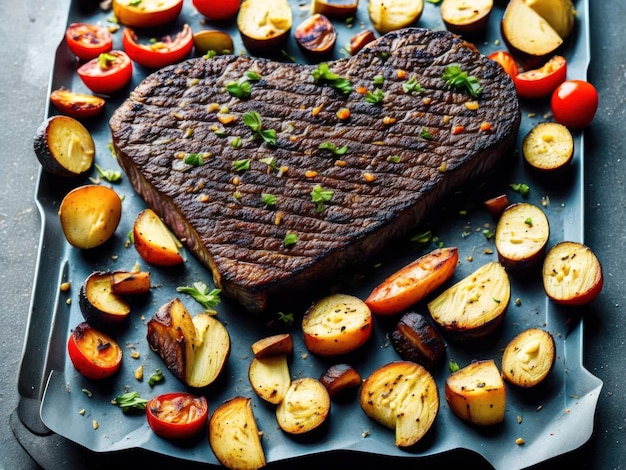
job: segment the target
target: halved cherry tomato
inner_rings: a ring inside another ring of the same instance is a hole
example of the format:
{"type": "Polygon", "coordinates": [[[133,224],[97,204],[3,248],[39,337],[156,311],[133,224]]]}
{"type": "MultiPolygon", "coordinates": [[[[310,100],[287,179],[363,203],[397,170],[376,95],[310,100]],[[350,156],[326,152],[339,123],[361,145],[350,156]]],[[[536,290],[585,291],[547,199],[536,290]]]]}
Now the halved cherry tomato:
{"type": "Polygon", "coordinates": [[[100,113],[104,109],[105,101],[103,98],[89,94],[75,93],[65,88],[62,88],[52,91],[50,99],[53,104],[61,113],[77,119],[92,117],[100,113]]]}
{"type": "Polygon", "coordinates": [[[129,27],[142,28],[148,28],[160,26],[174,21],[182,11],[184,0],[112,0],[112,10],[119,23],[129,27]]]}
{"type": "Polygon", "coordinates": [[[208,419],[208,405],[205,396],[196,396],[182,392],[173,392],[157,396],[148,401],[146,408],[147,422],[155,434],[166,439],[177,440],[190,438],[199,433],[206,427],[208,419]]]}
{"type": "Polygon", "coordinates": [[[402,312],[424,298],[448,279],[454,274],[458,260],[458,249],[454,247],[435,249],[424,255],[391,275],[375,288],[365,301],[367,305],[373,313],[383,315],[391,315],[402,312]]]}
{"type": "Polygon", "coordinates": [[[193,35],[190,27],[186,23],[182,30],[173,37],[169,36],[165,36],[149,44],[139,44],[138,37],[132,29],[128,28],[124,28],[123,39],[123,46],[125,51],[131,59],[140,65],[149,68],[159,68],[182,61],[190,54],[193,48],[193,35]]]}
{"type": "Polygon", "coordinates": [[[77,71],[80,77],[87,87],[95,93],[109,94],[119,90],[130,82],[132,75],[132,63],[126,52],[113,50],[102,54],[79,67],[77,71]]]}
{"type": "Polygon", "coordinates": [[[531,99],[547,97],[555,90],[557,86],[565,81],[567,72],[567,63],[565,58],[556,54],[540,68],[519,73],[514,79],[514,83],[516,87],[518,95],[523,98],[527,98],[531,99]]]}
{"type": "Polygon", "coordinates": [[[551,109],[555,120],[559,123],[568,127],[575,128],[583,128],[590,124],[594,117],[598,107],[598,94],[596,89],[591,83],[581,80],[568,80],[559,85],[552,95],[551,102],[551,109]]]}
{"type": "Polygon", "coordinates": [[[518,68],[516,63],[512,55],[505,51],[496,51],[488,55],[488,58],[500,64],[506,73],[512,78],[518,75],[518,68]]]}
{"type": "Polygon", "coordinates": [[[113,45],[113,39],[111,34],[108,29],[102,26],[84,23],[73,23],[68,26],[65,35],[66,42],[70,51],[82,60],[90,60],[99,56],[99,54],[110,51],[113,45]]]}
{"type": "Polygon", "coordinates": [[[234,17],[238,11],[240,6],[241,0],[224,0],[220,1],[212,0],[192,0],[192,3],[199,13],[206,17],[208,19],[221,21],[230,19],[234,17]]]}
{"type": "Polygon", "coordinates": [[[112,338],[90,326],[87,322],[83,322],[74,328],[68,340],[68,354],[71,361],[74,366],[83,376],[93,379],[100,379],[109,377],[117,372],[121,364],[123,354],[121,348],[112,338]]]}

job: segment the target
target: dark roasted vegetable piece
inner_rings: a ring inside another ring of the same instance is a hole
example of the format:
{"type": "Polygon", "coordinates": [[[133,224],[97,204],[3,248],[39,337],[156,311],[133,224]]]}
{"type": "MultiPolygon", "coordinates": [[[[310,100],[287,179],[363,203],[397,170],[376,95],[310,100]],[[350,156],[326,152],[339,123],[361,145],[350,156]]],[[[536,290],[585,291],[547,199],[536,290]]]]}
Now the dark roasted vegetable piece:
{"type": "Polygon", "coordinates": [[[446,344],[436,330],[423,315],[415,312],[407,312],[400,319],[391,335],[391,339],[393,347],[402,359],[412,361],[422,365],[428,369],[440,361],[445,354],[446,344]]]}
{"type": "Polygon", "coordinates": [[[320,377],[320,381],[326,388],[331,398],[338,396],[341,393],[347,390],[356,388],[361,385],[361,376],[353,367],[347,364],[336,364],[329,367],[320,377]]]}

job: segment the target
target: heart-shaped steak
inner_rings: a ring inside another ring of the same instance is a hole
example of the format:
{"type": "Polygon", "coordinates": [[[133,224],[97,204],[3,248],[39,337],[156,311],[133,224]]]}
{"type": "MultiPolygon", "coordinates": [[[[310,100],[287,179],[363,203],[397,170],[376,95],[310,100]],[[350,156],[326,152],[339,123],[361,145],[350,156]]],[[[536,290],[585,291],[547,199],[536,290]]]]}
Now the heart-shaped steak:
{"type": "Polygon", "coordinates": [[[194,59],[159,70],[145,79],[109,121],[118,160],[137,191],[212,272],[216,286],[250,310],[263,311],[270,297],[293,293],[353,262],[361,261],[415,227],[438,200],[469,179],[489,172],[514,144],[520,121],[519,102],[512,82],[500,67],[450,33],[412,28],[385,35],[353,57],[318,66],[280,63],[263,59],[229,56],[194,59]],[[469,89],[480,92],[477,97],[471,96],[469,89]]]}

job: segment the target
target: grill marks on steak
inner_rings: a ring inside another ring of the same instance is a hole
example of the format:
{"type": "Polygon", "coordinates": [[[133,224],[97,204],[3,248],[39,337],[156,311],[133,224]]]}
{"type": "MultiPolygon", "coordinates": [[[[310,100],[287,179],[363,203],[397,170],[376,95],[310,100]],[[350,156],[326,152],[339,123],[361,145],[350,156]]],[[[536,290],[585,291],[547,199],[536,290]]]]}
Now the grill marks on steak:
{"type": "Polygon", "coordinates": [[[311,73],[315,66],[279,63],[246,57],[220,56],[209,60],[193,59],[155,72],[135,89],[109,122],[119,162],[137,191],[166,221],[173,230],[212,271],[217,286],[251,310],[264,311],[269,297],[293,292],[381,249],[388,241],[413,229],[435,202],[467,180],[490,171],[515,141],[520,119],[519,103],[512,82],[496,63],[469,49],[460,39],[446,32],[414,29],[388,33],[354,57],[329,63],[330,69],[350,81],[354,90],[346,97],[329,86],[314,83],[311,73]],[[483,89],[477,110],[469,110],[465,104],[472,99],[466,91],[447,88],[441,78],[446,66],[455,63],[479,79],[483,89]],[[276,129],[278,144],[274,147],[255,137],[241,119],[246,111],[258,111],[264,129],[276,129]],[[225,84],[239,79],[253,69],[263,78],[253,85],[250,99],[237,99],[226,93],[225,84]],[[374,90],[373,81],[377,75],[384,75],[382,106],[367,103],[357,87],[374,90]],[[321,212],[311,200],[311,190],[317,185],[334,193],[321,212]],[[200,167],[182,165],[181,157],[191,153],[211,154],[200,167]],[[221,125],[210,103],[217,103],[236,118],[232,124],[221,125]],[[406,94],[401,85],[415,75],[425,92],[406,94]],[[318,147],[324,141],[349,148],[341,157],[318,147]],[[232,162],[250,158],[250,170],[236,172],[232,162]],[[275,209],[263,204],[262,192],[278,197],[275,209]],[[350,108],[350,120],[340,121],[335,114],[342,107],[350,108]],[[284,243],[285,234],[296,233],[299,241],[287,248],[284,243]],[[281,170],[276,171],[260,160],[270,156],[281,170]],[[236,149],[229,144],[234,136],[242,137],[242,146],[236,149]],[[385,115],[397,119],[393,125],[382,122],[385,115]],[[492,123],[491,131],[480,130],[482,122],[492,123]],[[214,129],[224,130],[229,137],[219,137],[214,129]],[[398,163],[387,161],[390,156],[401,157],[398,163]],[[460,126],[465,130],[455,136],[453,129],[460,126]],[[406,77],[399,77],[398,70],[406,71],[406,77]],[[375,177],[367,182],[365,172],[375,177]],[[432,138],[423,138],[425,129],[432,138]]]}

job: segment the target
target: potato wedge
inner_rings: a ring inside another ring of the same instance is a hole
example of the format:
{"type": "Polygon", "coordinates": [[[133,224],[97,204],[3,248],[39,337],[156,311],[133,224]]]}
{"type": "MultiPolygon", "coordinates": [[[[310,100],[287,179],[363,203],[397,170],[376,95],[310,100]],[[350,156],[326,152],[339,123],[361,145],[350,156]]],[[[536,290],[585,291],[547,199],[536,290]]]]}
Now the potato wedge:
{"type": "Polygon", "coordinates": [[[443,0],[440,7],[440,11],[443,22],[448,30],[457,34],[475,35],[483,33],[485,29],[494,6],[493,0],[443,0]]]}
{"type": "Polygon", "coordinates": [[[508,274],[500,263],[491,262],[484,265],[446,290],[428,304],[428,309],[434,321],[447,333],[453,338],[467,340],[482,338],[494,331],[503,319],[510,300],[510,282],[508,274]]]}
{"type": "Polygon", "coordinates": [[[509,206],[502,214],[496,227],[495,238],[495,245],[500,263],[509,270],[519,272],[524,271],[535,265],[542,260],[550,235],[550,225],[547,217],[541,208],[529,203],[517,203],[509,206]]]}
{"type": "Polygon", "coordinates": [[[575,9],[572,0],[525,0],[525,3],[540,15],[559,35],[563,39],[567,38],[572,32],[575,20],[575,9]]]}
{"type": "Polygon", "coordinates": [[[226,32],[219,30],[202,30],[193,34],[193,41],[195,50],[198,55],[204,55],[209,51],[213,51],[219,55],[226,54],[230,54],[234,53],[234,43],[232,37],[226,32]]]}
{"type": "Polygon", "coordinates": [[[214,410],[209,422],[209,444],[219,462],[227,468],[235,470],[252,470],[264,467],[266,462],[259,432],[253,411],[250,398],[237,396],[223,403],[214,410]]]}
{"type": "Polygon", "coordinates": [[[537,328],[530,328],[521,332],[507,344],[502,357],[502,376],[511,384],[524,388],[534,387],[545,379],[553,368],[556,356],[556,345],[553,337],[548,331],[537,328]]]}
{"type": "Polygon", "coordinates": [[[371,373],[369,377],[365,379],[362,385],[359,399],[361,407],[367,416],[386,427],[395,431],[395,445],[399,447],[410,447],[419,441],[430,429],[439,411],[439,397],[436,382],[429,372],[419,364],[407,361],[397,361],[382,366],[371,373]]]}
{"type": "Polygon", "coordinates": [[[304,434],[320,427],[326,420],[330,413],[331,403],[329,393],[322,383],[315,378],[305,377],[292,382],[285,396],[276,409],[276,417],[278,424],[282,430],[290,434],[304,434]]]}
{"type": "Polygon", "coordinates": [[[562,44],[563,40],[544,18],[532,8],[523,0],[510,0],[504,12],[501,25],[503,38],[510,50],[525,59],[542,59],[554,53],[562,44]]]}
{"type": "Polygon", "coordinates": [[[363,30],[350,38],[349,49],[350,54],[354,55],[362,49],[368,44],[376,39],[374,32],[370,30],[363,30]]]}
{"type": "Polygon", "coordinates": [[[237,18],[237,24],[244,46],[251,51],[260,52],[271,52],[281,47],[289,35],[293,22],[292,10],[287,0],[276,0],[269,2],[262,0],[243,0],[237,18]]]}
{"type": "Polygon", "coordinates": [[[347,364],[336,364],[329,367],[321,376],[319,380],[325,386],[329,393],[331,399],[337,396],[347,390],[359,387],[362,381],[359,373],[351,366],[347,364]]]}
{"type": "Polygon", "coordinates": [[[555,122],[544,122],[538,124],[530,130],[523,140],[522,151],[525,161],[533,168],[542,171],[553,171],[562,169],[571,163],[574,153],[574,140],[572,134],[566,126],[555,122]]]}
{"type": "Polygon", "coordinates": [[[506,408],[506,387],[495,361],[491,360],[476,361],[448,376],[445,382],[445,397],[453,413],[462,420],[481,426],[493,425],[503,421],[506,408]]]}
{"type": "Polygon", "coordinates": [[[484,201],[484,204],[487,209],[493,218],[494,216],[497,220],[500,216],[509,205],[509,200],[507,194],[502,194],[484,201]]]}
{"type": "Polygon", "coordinates": [[[137,215],[133,228],[133,239],[134,247],[142,258],[147,262],[154,265],[163,266],[171,266],[183,263],[184,261],[180,251],[181,244],[165,224],[152,209],[144,209],[137,215]]]}
{"type": "Polygon", "coordinates": [[[333,50],[337,37],[337,32],[331,21],[325,16],[319,13],[317,13],[305,19],[295,28],[294,35],[297,43],[304,52],[313,56],[322,56],[328,54],[333,50]]]}
{"type": "Polygon", "coordinates": [[[253,358],[249,367],[248,376],[251,385],[256,394],[265,401],[276,405],[282,402],[291,384],[291,379],[286,355],[278,355],[259,358],[253,358]]]}
{"type": "Polygon", "coordinates": [[[303,339],[306,347],[311,353],[323,356],[330,356],[349,353],[364,345],[371,336],[373,325],[371,312],[368,306],[361,300],[354,296],[343,294],[332,294],[312,304],[304,316],[302,322],[303,339]]]}
{"type": "Polygon", "coordinates": [[[108,272],[97,271],[90,274],[81,286],[79,294],[79,304],[81,312],[85,320],[91,325],[103,331],[106,331],[118,326],[127,319],[130,313],[130,305],[121,297],[113,292],[112,285],[112,274],[108,272]]]}
{"type": "Polygon", "coordinates": [[[569,241],[565,241],[557,244],[548,251],[544,260],[542,271],[543,284],[546,294],[553,302],[565,305],[578,306],[586,304],[594,300],[601,293],[604,278],[601,263],[593,251],[582,243],[569,241]]]}
{"type": "Polygon", "coordinates": [[[158,354],[175,377],[183,383],[191,387],[199,388],[208,386],[218,378],[224,368],[230,354],[230,338],[226,329],[221,322],[208,313],[202,312],[192,317],[180,300],[176,298],[161,307],[147,323],[147,338],[150,348],[158,354]]]}
{"type": "Polygon", "coordinates": [[[400,313],[426,297],[445,282],[454,274],[458,260],[458,249],[454,247],[448,247],[434,250],[422,256],[408,265],[395,272],[374,289],[365,301],[374,314],[389,315],[400,313]]]}
{"type": "Polygon", "coordinates": [[[375,29],[382,34],[409,26],[418,21],[423,12],[424,5],[423,0],[369,0],[368,10],[370,18],[375,29]]]}
{"type": "Polygon", "coordinates": [[[122,209],[122,202],[116,191],[106,186],[91,184],[74,188],[62,200],[58,213],[63,233],[70,244],[79,249],[89,249],[97,247],[103,244],[111,238],[115,232],[121,219],[122,209]]]}
{"type": "Polygon", "coordinates": [[[292,356],[294,350],[293,337],[288,333],[284,333],[282,334],[278,334],[262,338],[254,342],[251,347],[255,357],[260,359],[263,358],[282,355],[292,356]]]}
{"type": "Polygon", "coordinates": [[[354,16],[357,12],[358,4],[358,0],[313,0],[311,3],[311,13],[314,14],[318,13],[335,18],[345,18],[354,16]]]}
{"type": "Polygon", "coordinates": [[[150,292],[151,286],[151,281],[150,272],[146,271],[120,271],[111,272],[111,292],[117,295],[141,295],[150,292]]]}

